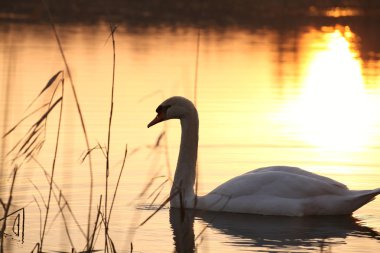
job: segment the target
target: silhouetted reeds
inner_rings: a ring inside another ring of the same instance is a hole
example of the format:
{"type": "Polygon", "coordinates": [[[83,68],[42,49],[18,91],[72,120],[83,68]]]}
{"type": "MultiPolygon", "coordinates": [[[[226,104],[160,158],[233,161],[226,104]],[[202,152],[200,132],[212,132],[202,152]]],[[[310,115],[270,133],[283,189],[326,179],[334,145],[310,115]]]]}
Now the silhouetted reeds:
{"type": "MultiPolygon", "coordinates": [[[[54,196],[57,204],[58,204],[59,208],[59,214],[58,212],[56,216],[61,215],[63,219],[66,233],[70,241],[71,241],[71,237],[68,230],[66,218],[64,212],[65,208],[67,210],[74,221],[77,227],[85,239],[86,235],[80,224],[73,211],[70,204],[69,203],[62,190],[58,185],[53,178],[53,184],[56,190],[52,190],[54,196]],[[60,192],[59,193],[58,197],[56,192],[60,192]]],[[[51,184],[51,176],[45,169],[37,159],[33,157],[33,161],[40,167],[44,175],[46,180],[49,185],[51,184]]],[[[46,209],[46,204],[44,200],[44,198],[38,187],[32,182],[31,183],[40,195],[40,198],[44,204],[44,205],[46,209]]],[[[71,244],[74,249],[74,246],[72,242],[71,244]]],[[[37,204],[38,204],[38,200],[35,200],[37,204]]],[[[55,218],[53,218],[54,222],[55,218]]]]}
{"type": "Polygon", "coordinates": [[[46,128],[47,120],[50,115],[58,104],[60,104],[59,119],[54,155],[52,163],[51,176],[51,181],[48,199],[45,204],[46,212],[39,247],[43,247],[43,242],[50,206],[51,195],[52,191],[52,183],[54,176],[56,160],[58,148],[61,125],[63,102],[64,83],[63,72],[59,71],[50,79],[34,101],[30,105],[28,108],[32,107],[35,102],[41,97],[44,97],[47,93],[48,97],[51,94],[50,98],[48,98],[49,102],[33,111],[23,118],[13,127],[2,136],[5,137],[12,133],[22,122],[30,118],[36,114],[41,112],[41,116],[34,120],[31,126],[24,136],[16,144],[9,152],[8,154],[13,154],[13,162],[16,166],[30,160],[34,156],[38,154],[45,141],[46,128]],[[58,88],[61,88],[61,95],[56,98],[55,99],[58,88]]]}
{"type": "Polygon", "coordinates": [[[113,52],[112,78],[111,93],[110,110],[109,117],[108,132],[107,136],[106,157],[105,190],[105,203],[104,214],[105,240],[105,244],[104,253],[108,252],[108,244],[110,241],[113,251],[114,246],[109,236],[108,231],[109,222],[108,209],[108,185],[110,165],[110,154],[111,134],[111,130],[113,114],[114,102],[114,97],[115,75],[116,52],[115,43],[115,39],[114,34],[117,28],[110,26],[113,52]]]}
{"type": "MultiPolygon", "coordinates": [[[[63,99],[62,99],[64,92],[64,80],[62,77],[61,93],[62,91],[61,100],[59,114],[58,125],[56,139],[56,143],[55,143],[53,160],[51,168],[51,174],[49,186],[48,200],[47,202],[45,218],[43,228],[41,240],[41,252],[42,250],[44,237],[45,235],[47,222],[50,208],[52,191],[53,189],[53,181],[55,172],[56,162],[60,137],[61,129],[62,116],[63,108],[63,99]]],[[[45,88],[47,89],[50,87],[48,86],[45,88]]]]}
{"type": "Polygon", "coordinates": [[[13,192],[15,184],[18,168],[16,165],[13,170],[12,182],[10,188],[8,200],[9,201],[5,202],[1,199],[0,198],[0,203],[4,211],[4,216],[2,226],[0,232],[1,239],[0,240],[0,252],[3,253],[4,251],[3,247],[4,243],[4,237],[7,221],[7,220],[12,202],[13,196],[13,192]]]}
{"type": "MultiPolygon", "coordinates": [[[[2,136],[6,137],[11,134],[23,124],[27,122],[31,124],[26,133],[11,149],[8,154],[12,157],[14,164],[23,164],[32,160],[42,169],[49,186],[47,197],[44,197],[38,186],[30,181],[40,198],[33,197],[40,211],[40,232],[39,241],[37,242],[31,252],[44,252],[44,242],[49,229],[47,225],[49,220],[53,223],[61,215],[66,233],[66,234],[73,252],[77,252],[75,243],[69,231],[65,209],[75,222],[79,230],[86,240],[86,246],[82,252],[93,252],[95,247],[96,242],[103,224],[105,241],[104,252],[116,252],[116,247],[108,232],[112,212],[123,172],[125,167],[128,150],[126,146],[116,185],[111,196],[108,183],[110,172],[110,158],[111,128],[113,112],[113,101],[115,69],[115,58],[116,56],[114,35],[115,29],[111,27],[111,35],[113,46],[113,63],[111,105],[109,117],[108,136],[107,146],[104,148],[99,145],[92,149],[89,148],[83,159],[87,159],[91,160],[91,154],[93,150],[98,148],[102,150],[106,160],[106,170],[105,201],[100,195],[100,198],[95,221],[92,222],[91,207],[89,207],[87,234],[81,227],[61,189],[55,182],[56,163],[60,144],[61,126],[63,111],[63,106],[65,99],[65,84],[64,71],[59,71],[51,77],[47,83],[37,96],[28,107],[28,111],[26,115],[2,136]],[[58,112],[57,130],[55,136],[55,141],[51,167],[49,172],[40,164],[36,158],[44,143],[46,138],[47,121],[54,112],[58,112]],[[59,209],[55,216],[50,215],[53,201],[52,203],[53,196],[59,209]],[[35,105],[47,98],[48,102],[44,102],[42,106],[35,105]],[[108,202],[112,196],[112,202],[108,202]]],[[[8,202],[0,201],[5,214],[1,232],[5,231],[6,223],[6,218],[9,212],[12,201],[14,183],[16,178],[17,166],[15,169],[8,202]]],[[[84,133],[87,145],[89,145],[87,134],[79,104],[79,101],[75,94],[75,90],[70,74],[71,86],[74,92],[75,102],[81,119],[82,129],[84,133]]],[[[68,67],[58,35],[53,24],[52,25],[63,59],[64,58],[67,70],[68,67]]],[[[93,186],[92,169],[90,164],[91,179],[90,190],[90,199],[92,199],[93,186]]]]}
{"type": "MultiPolygon", "coordinates": [[[[83,115],[73,80],[67,59],[66,58],[60,38],[56,29],[55,24],[48,5],[46,0],[42,0],[47,12],[49,19],[50,24],[59,48],[60,53],[64,63],[68,76],[70,82],[70,86],[74,96],[76,106],[80,120],[83,133],[86,144],[87,150],[91,149],[90,148],[90,144],[83,115]]],[[[87,242],[89,242],[90,228],[91,219],[92,211],[93,189],[93,173],[92,160],[91,153],[88,153],[88,158],[90,173],[90,187],[89,206],[88,217],[87,238],[87,242]]],[[[91,247],[90,245],[87,245],[87,249],[91,247]]]]}
{"type": "Polygon", "coordinates": [[[158,212],[165,206],[169,203],[171,199],[172,199],[180,193],[180,191],[178,190],[176,191],[172,194],[167,197],[154,212],[145,219],[139,224],[139,226],[143,226],[146,223],[158,212]]]}
{"type": "MultiPolygon", "coordinates": [[[[31,179],[30,182],[39,196],[32,196],[40,212],[40,233],[39,238],[31,252],[44,252],[46,236],[51,228],[48,223],[52,224],[61,216],[66,234],[73,252],[77,252],[77,245],[69,230],[68,219],[73,219],[80,233],[86,239],[86,244],[82,252],[94,252],[97,239],[102,236],[101,231],[104,231],[104,252],[117,252],[116,247],[109,233],[109,228],[112,214],[121,179],[125,166],[129,148],[126,147],[115,187],[111,193],[109,182],[111,158],[111,151],[112,123],[114,108],[115,75],[116,63],[116,46],[115,37],[116,27],[110,25],[110,37],[112,41],[113,59],[110,107],[108,121],[107,144],[103,146],[99,144],[93,148],[90,148],[90,143],[83,115],[72,76],[58,32],[46,1],[42,0],[46,8],[52,30],[66,69],[59,71],[52,76],[28,107],[26,115],[3,135],[3,138],[11,134],[23,124],[32,121],[26,133],[10,150],[8,155],[12,155],[13,163],[20,166],[30,161],[37,163],[44,173],[48,186],[47,197],[44,196],[39,187],[31,179]],[[56,164],[59,152],[64,104],[67,100],[67,92],[64,75],[67,75],[80,121],[84,139],[86,144],[86,150],[82,162],[88,159],[88,163],[90,175],[88,215],[87,216],[87,231],[82,228],[71,207],[63,191],[56,182],[55,178],[56,172],[56,164]],[[92,212],[93,194],[94,185],[92,161],[92,152],[100,148],[105,158],[105,183],[104,194],[100,195],[95,216],[92,212]],[[58,118],[56,132],[54,136],[54,149],[50,169],[46,170],[38,161],[37,157],[47,138],[46,134],[47,122],[54,113],[58,118]],[[52,213],[52,206],[55,202],[58,207],[58,213],[52,213]],[[48,102],[44,102],[38,106],[36,102],[40,102],[47,98],[48,102]]],[[[150,201],[150,206],[154,206],[158,200],[168,182],[172,182],[169,159],[166,124],[165,129],[158,137],[152,149],[152,153],[163,144],[168,172],[167,177],[161,176],[157,173],[150,179],[138,197],[147,196],[150,201]],[[153,182],[159,178],[165,178],[153,188],[153,182]]],[[[153,216],[169,203],[171,199],[180,194],[181,204],[181,213],[185,213],[181,189],[178,189],[164,199],[155,211],[139,224],[140,227],[150,220],[153,216]]],[[[194,104],[197,100],[199,53],[200,47],[200,38],[201,34],[199,29],[197,37],[194,82],[194,104]]],[[[8,202],[0,200],[6,216],[9,212],[12,201],[13,189],[15,183],[17,171],[19,167],[15,167],[8,202]]],[[[1,232],[5,232],[6,220],[2,224],[1,232]]],[[[133,252],[133,243],[130,241],[130,251],[133,252]]],[[[198,183],[196,183],[196,193],[198,189],[198,183]]],[[[1,251],[3,246],[2,242],[1,251]]]]}

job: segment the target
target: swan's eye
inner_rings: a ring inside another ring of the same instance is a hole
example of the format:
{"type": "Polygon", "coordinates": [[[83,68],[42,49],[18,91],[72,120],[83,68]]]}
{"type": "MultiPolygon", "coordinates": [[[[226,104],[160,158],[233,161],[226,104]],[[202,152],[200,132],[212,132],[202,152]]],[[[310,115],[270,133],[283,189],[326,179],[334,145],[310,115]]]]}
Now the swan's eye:
{"type": "Polygon", "coordinates": [[[156,112],[159,113],[166,112],[167,110],[170,106],[171,105],[163,106],[161,105],[157,107],[156,112]]]}
{"type": "Polygon", "coordinates": [[[162,111],[162,106],[161,105],[157,107],[156,112],[159,113],[162,111]]]}

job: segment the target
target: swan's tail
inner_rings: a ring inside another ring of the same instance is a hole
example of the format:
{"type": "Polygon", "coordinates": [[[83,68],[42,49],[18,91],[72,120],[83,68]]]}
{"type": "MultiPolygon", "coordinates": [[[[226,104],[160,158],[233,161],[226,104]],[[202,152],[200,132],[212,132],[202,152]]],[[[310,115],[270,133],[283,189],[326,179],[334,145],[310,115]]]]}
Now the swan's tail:
{"type": "Polygon", "coordinates": [[[353,208],[352,212],[353,212],[369,202],[375,199],[376,196],[380,194],[380,188],[378,188],[374,190],[368,190],[356,191],[356,194],[350,199],[351,205],[352,209],[353,208]]]}

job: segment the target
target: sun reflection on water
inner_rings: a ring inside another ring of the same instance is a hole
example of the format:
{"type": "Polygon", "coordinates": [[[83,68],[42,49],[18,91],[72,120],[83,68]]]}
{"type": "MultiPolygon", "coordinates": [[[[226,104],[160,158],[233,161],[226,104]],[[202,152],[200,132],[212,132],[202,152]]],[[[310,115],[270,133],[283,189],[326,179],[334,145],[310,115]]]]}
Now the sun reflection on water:
{"type": "Polygon", "coordinates": [[[361,64],[356,52],[352,47],[351,42],[354,38],[354,34],[350,31],[349,27],[338,28],[324,33],[320,41],[315,41],[321,50],[315,52],[310,58],[310,63],[306,64],[304,86],[301,90],[297,101],[293,104],[290,117],[294,120],[299,129],[301,139],[314,146],[322,148],[345,150],[360,149],[368,145],[373,133],[375,118],[373,117],[371,97],[366,91],[362,75],[361,64]]]}
{"type": "Polygon", "coordinates": [[[335,8],[331,8],[327,10],[326,10],[324,14],[329,17],[333,17],[337,18],[340,17],[344,17],[357,16],[362,15],[362,12],[357,9],[350,8],[336,7],[335,8]]]}

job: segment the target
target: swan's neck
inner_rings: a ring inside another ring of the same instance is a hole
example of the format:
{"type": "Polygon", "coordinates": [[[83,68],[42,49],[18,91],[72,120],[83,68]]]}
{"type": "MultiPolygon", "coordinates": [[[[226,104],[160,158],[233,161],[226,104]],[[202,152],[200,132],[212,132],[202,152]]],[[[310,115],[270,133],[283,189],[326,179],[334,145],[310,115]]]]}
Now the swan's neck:
{"type": "Polygon", "coordinates": [[[180,149],[173,184],[171,191],[172,196],[176,194],[171,200],[171,207],[181,207],[181,200],[183,206],[187,208],[194,207],[195,203],[194,184],[196,176],[196,164],[197,160],[198,140],[198,136],[199,124],[198,115],[194,107],[194,111],[189,115],[181,119],[181,128],[182,128],[180,149]]]}

